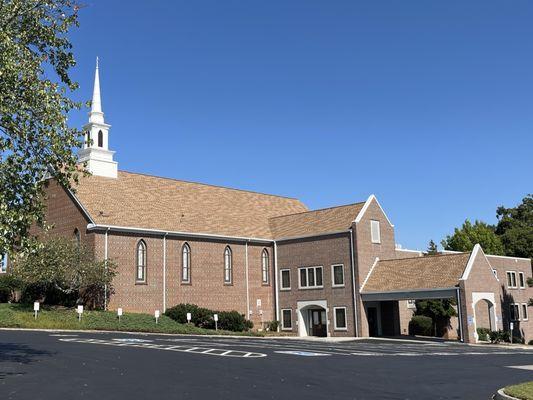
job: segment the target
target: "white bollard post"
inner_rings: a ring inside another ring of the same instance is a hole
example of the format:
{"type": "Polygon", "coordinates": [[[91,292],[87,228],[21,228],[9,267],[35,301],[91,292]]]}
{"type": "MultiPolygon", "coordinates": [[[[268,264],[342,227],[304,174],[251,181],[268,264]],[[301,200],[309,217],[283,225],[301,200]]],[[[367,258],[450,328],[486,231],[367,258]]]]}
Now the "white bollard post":
{"type": "Polygon", "coordinates": [[[34,316],[36,320],[37,318],[38,312],[40,307],[40,303],[38,302],[34,302],[34,316]]]}
{"type": "Polygon", "coordinates": [[[118,318],[119,320],[119,324],[121,321],[121,317],[123,314],[123,310],[122,308],[118,308],[117,311],[118,318]]]}
{"type": "Polygon", "coordinates": [[[158,324],[158,320],[160,316],[160,312],[159,310],[155,310],[154,317],[155,315],[156,324],[158,324]]]}
{"type": "Polygon", "coordinates": [[[83,311],[83,305],[78,305],[77,310],[79,321],[80,323],[81,321],[81,319],[83,311]]]}
{"type": "Polygon", "coordinates": [[[218,329],[218,314],[214,314],[215,328],[216,332],[218,329]]]}
{"type": "Polygon", "coordinates": [[[192,316],[190,312],[189,311],[186,315],[187,321],[187,323],[190,323],[192,318],[192,316]]]}

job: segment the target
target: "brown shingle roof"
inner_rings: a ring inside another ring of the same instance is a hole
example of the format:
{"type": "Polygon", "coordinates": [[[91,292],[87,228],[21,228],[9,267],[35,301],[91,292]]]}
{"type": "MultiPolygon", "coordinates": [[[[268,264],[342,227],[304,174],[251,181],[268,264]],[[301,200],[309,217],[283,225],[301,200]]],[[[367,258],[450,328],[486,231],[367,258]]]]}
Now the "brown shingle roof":
{"type": "Polygon", "coordinates": [[[461,277],[470,257],[470,253],[439,255],[410,258],[387,260],[381,260],[375,265],[362,289],[362,293],[425,289],[448,288],[455,287],[461,277]]]}
{"type": "Polygon", "coordinates": [[[270,225],[274,238],[278,239],[305,236],[310,236],[343,231],[347,231],[363,206],[364,202],[358,203],[299,213],[270,218],[270,225]]]}
{"type": "Polygon", "coordinates": [[[272,238],[269,223],[270,217],[298,212],[307,211],[306,205],[295,199],[184,181],[119,171],[117,179],[113,179],[95,176],[81,178],[75,194],[96,224],[196,233],[203,233],[227,236],[266,238],[272,238]]]}

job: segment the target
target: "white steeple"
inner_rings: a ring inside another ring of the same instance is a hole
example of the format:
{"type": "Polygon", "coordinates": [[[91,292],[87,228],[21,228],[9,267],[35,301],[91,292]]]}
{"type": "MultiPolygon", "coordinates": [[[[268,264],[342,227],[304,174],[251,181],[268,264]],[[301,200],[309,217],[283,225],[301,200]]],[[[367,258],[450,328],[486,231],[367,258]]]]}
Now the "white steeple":
{"type": "Polygon", "coordinates": [[[114,151],[110,151],[108,145],[108,138],[110,125],[106,124],[102,110],[99,77],[99,61],[97,56],[92,102],[89,117],[89,123],[84,127],[85,139],[83,147],[78,154],[80,163],[86,163],[89,171],[94,175],[115,178],[117,177],[118,164],[113,159],[114,151]]]}

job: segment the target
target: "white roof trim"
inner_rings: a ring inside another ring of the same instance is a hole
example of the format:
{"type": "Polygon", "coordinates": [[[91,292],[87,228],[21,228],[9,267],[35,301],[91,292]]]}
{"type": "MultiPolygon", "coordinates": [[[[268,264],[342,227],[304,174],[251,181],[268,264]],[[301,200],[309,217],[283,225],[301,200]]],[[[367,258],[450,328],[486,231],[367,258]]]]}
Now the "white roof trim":
{"type": "Polygon", "coordinates": [[[63,186],[66,191],[67,189],[68,196],[69,194],[76,204],[82,211],[90,222],[92,224],[94,224],[94,221],[87,210],[80,201],[77,197],[72,191],[72,190],[63,186]]]}
{"type": "Polygon", "coordinates": [[[285,237],[274,239],[274,241],[278,242],[294,240],[310,238],[325,236],[337,235],[341,234],[345,234],[351,232],[348,230],[343,230],[341,231],[327,232],[323,233],[306,235],[301,236],[285,237]]]}
{"type": "Polygon", "coordinates": [[[250,241],[264,243],[274,243],[272,239],[248,237],[244,237],[221,235],[205,233],[189,232],[173,231],[169,231],[157,229],[143,228],[108,225],[96,224],[92,223],[87,225],[87,230],[108,230],[120,232],[142,233],[149,234],[161,234],[175,236],[181,236],[216,239],[225,239],[239,241],[250,241]]]}
{"type": "Polygon", "coordinates": [[[379,257],[376,257],[376,258],[364,281],[359,290],[361,292],[366,284],[369,278],[375,267],[379,261],[379,257]]]}
{"type": "Polygon", "coordinates": [[[363,207],[360,211],[356,218],[355,217],[354,223],[356,223],[360,222],[372,201],[374,200],[377,204],[381,210],[391,227],[395,227],[394,226],[389,219],[381,206],[379,202],[374,194],[373,194],[368,197],[363,207]]]}
{"type": "Polygon", "coordinates": [[[464,280],[468,279],[470,273],[477,255],[479,251],[480,252],[486,260],[489,267],[490,268],[491,276],[499,282],[499,280],[494,274],[493,269],[491,265],[479,243],[474,246],[466,267],[460,279],[460,280],[464,280]]]}
{"type": "Polygon", "coordinates": [[[496,255],[486,254],[486,257],[502,258],[512,260],[521,260],[532,261],[528,258],[518,257],[509,256],[506,256],[496,255]]]}

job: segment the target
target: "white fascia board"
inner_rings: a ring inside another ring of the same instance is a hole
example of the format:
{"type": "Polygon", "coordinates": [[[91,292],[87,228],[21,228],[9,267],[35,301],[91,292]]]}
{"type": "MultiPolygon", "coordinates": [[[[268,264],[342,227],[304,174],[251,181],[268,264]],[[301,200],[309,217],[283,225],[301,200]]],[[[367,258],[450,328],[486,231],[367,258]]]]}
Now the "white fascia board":
{"type": "Polygon", "coordinates": [[[277,242],[288,241],[293,240],[304,239],[318,237],[325,236],[329,236],[343,234],[347,234],[351,231],[347,230],[343,230],[341,231],[328,232],[324,233],[307,235],[290,237],[285,237],[277,239],[274,240],[277,242]]]}
{"type": "Polygon", "coordinates": [[[86,217],[87,217],[90,222],[90,224],[94,224],[94,221],[87,210],[75,195],[69,188],[65,188],[70,196],[82,211],[86,217]]]}
{"type": "Polygon", "coordinates": [[[92,223],[87,225],[87,230],[109,230],[119,232],[137,233],[154,234],[174,236],[181,236],[221,240],[223,239],[248,242],[266,243],[270,244],[274,242],[272,239],[248,237],[243,237],[220,235],[204,233],[196,233],[176,231],[170,231],[157,229],[143,228],[119,226],[96,224],[92,223]]]}
{"type": "Polygon", "coordinates": [[[366,284],[375,267],[379,261],[379,257],[376,257],[376,258],[364,281],[359,290],[361,292],[366,284]]]}
{"type": "Polygon", "coordinates": [[[376,201],[376,202],[378,206],[381,210],[387,221],[391,227],[394,227],[390,220],[384,211],[379,202],[374,194],[373,194],[368,197],[363,207],[353,222],[355,223],[359,223],[370,205],[373,200],[376,201]]]}
{"type": "Polygon", "coordinates": [[[531,261],[531,259],[527,258],[520,257],[506,256],[496,255],[486,254],[486,257],[490,257],[507,259],[512,260],[520,260],[531,261]]]}
{"type": "Polygon", "coordinates": [[[491,265],[479,243],[475,245],[462,276],[461,276],[460,280],[464,280],[468,279],[470,273],[477,255],[480,252],[486,260],[491,272],[491,276],[499,282],[499,280],[494,274],[493,270],[494,270],[491,265]]]}

